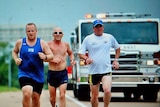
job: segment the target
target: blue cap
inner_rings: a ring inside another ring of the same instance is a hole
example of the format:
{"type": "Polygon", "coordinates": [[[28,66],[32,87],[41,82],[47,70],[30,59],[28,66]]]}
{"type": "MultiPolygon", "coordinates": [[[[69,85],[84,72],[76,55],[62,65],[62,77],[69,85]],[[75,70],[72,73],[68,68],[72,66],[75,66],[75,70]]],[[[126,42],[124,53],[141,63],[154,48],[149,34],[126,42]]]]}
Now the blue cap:
{"type": "Polygon", "coordinates": [[[96,25],[102,25],[103,27],[103,23],[102,20],[98,19],[94,21],[93,24],[94,28],[96,25]]]}

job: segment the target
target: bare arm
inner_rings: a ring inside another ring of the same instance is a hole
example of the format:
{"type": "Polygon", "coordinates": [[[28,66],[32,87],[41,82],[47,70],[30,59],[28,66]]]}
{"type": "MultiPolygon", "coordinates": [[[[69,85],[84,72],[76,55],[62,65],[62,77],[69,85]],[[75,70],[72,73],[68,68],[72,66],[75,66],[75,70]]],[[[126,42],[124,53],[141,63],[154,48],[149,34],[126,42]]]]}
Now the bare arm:
{"type": "Polygon", "coordinates": [[[66,43],[67,48],[67,52],[70,58],[70,60],[74,60],[74,56],[72,51],[68,43],[66,43]]]}
{"type": "Polygon", "coordinates": [[[115,50],[115,59],[118,59],[120,55],[120,48],[119,48],[115,50]]]}
{"type": "Polygon", "coordinates": [[[70,60],[70,62],[72,66],[75,65],[76,61],[75,63],[73,51],[71,49],[68,43],[66,43],[67,48],[67,52],[69,56],[70,60]]]}
{"type": "Polygon", "coordinates": [[[22,40],[20,39],[18,40],[17,41],[12,51],[12,56],[16,64],[16,65],[20,65],[22,60],[22,59],[18,57],[18,56],[22,42],[22,40]]]}
{"type": "Polygon", "coordinates": [[[94,61],[85,54],[78,54],[80,58],[85,60],[85,64],[90,64],[94,61]]]}
{"type": "Polygon", "coordinates": [[[112,64],[114,69],[118,69],[119,67],[118,59],[120,55],[120,48],[119,48],[115,50],[115,59],[112,64]]]}
{"type": "Polygon", "coordinates": [[[84,59],[84,60],[88,59],[88,56],[84,54],[78,54],[80,58],[80,59],[84,59]]]}
{"type": "Polygon", "coordinates": [[[48,45],[44,40],[41,40],[41,46],[43,50],[43,53],[40,52],[39,54],[40,58],[44,60],[45,61],[49,61],[53,59],[53,54],[48,45]]]}

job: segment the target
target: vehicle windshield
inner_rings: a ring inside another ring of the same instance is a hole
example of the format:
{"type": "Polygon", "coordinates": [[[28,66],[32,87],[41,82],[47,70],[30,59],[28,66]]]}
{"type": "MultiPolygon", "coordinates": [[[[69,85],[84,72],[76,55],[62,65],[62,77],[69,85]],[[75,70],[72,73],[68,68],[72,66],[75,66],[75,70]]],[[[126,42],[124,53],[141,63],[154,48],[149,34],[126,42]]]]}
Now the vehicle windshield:
{"type": "MultiPolygon", "coordinates": [[[[156,22],[122,22],[104,22],[104,31],[105,33],[109,33],[113,35],[117,40],[120,44],[158,44],[158,23],[156,22]]],[[[93,31],[92,27],[93,27],[92,23],[82,23],[81,26],[81,43],[85,37],[86,36],[92,33],[93,33],[93,31]]]]}

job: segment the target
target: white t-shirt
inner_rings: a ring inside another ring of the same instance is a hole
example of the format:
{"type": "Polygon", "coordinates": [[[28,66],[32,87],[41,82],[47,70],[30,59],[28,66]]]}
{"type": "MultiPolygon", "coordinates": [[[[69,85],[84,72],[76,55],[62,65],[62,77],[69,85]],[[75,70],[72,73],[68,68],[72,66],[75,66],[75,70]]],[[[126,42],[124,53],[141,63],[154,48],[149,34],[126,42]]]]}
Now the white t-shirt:
{"type": "Polygon", "coordinates": [[[86,37],[83,41],[79,51],[80,54],[85,54],[87,50],[88,52],[89,57],[94,61],[89,65],[89,74],[101,74],[105,73],[112,72],[111,63],[110,54],[110,50],[111,48],[118,49],[120,47],[119,44],[115,38],[110,34],[103,33],[103,35],[101,36],[97,36],[93,34],[86,36],[86,37]]]}

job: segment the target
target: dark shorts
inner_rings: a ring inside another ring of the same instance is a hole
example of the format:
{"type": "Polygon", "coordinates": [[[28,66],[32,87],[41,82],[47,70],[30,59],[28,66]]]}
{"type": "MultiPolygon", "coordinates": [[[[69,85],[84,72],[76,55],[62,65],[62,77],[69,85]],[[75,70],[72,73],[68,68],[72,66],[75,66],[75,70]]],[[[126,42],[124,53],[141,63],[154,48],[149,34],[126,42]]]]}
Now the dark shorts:
{"type": "Polygon", "coordinates": [[[31,78],[25,77],[20,77],[19,80],[20,86],[21,88],[26,85],[31,85],[33,88],[33,92],[38,92],[36,93],[41,94],[43,86],[44,83],[41,83],[37,82],[31,78]]]}
{"type": "Polygon", "coordinates": [[[101,82],[103,76],[111,76],[112,74],[110,71],[109,73],[99,74],[89,74],[88,77],[88,83],[93,84],[91,85],[95,85],[101,82]]]}
{"type": "Polygon", "coordinates": [[[60,85],[68,82],[68,72],[65,68],[65,70],[59,71],[54,71],[50,70],[48,71],[47,82],[52,86],[56,88],[60,86],[60,85]]]}

